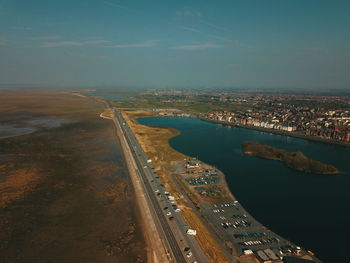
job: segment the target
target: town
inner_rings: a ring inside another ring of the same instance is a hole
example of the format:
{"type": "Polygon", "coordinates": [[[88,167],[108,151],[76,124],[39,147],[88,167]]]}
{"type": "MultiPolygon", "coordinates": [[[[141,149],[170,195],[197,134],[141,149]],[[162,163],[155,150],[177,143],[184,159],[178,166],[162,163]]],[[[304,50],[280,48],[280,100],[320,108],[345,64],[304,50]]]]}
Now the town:
{"type": "Polygon", "coordinates": [[[241,100],[248,104],[254,105],[254,110],[250,109],[233,111],[219,110],[214,110],[207,113],[205,117],[211,120],[241,126],[279,131],[300,135],[317,137],[323,139],[349,143],[350,141],[350,101],[345,97],[321,97],[303,98],[303,100],[291,99],[284,96],[254,96],[247,99],[241,100]]]}
{"type": "MultiPolygon", "coordinates": [[[[252,90],[240,91],[242,90],[198,90],[192,89],[186,90],[178,89],[164,90],[150,89],[133,96],[134,100],[131,105],[137,108],[161,108],[163,112],[159,115],[172,115],[184,117],[188,117],[193,116],[216,122],[288,135],[347,145],[350,143],[350,98],[348,93],[340,92],[326,93],[315,95],[315,92],[311,91],[307,94],[300,94],[296,92],[286,92],[282,93],[275,90],[270,90],[259,92],[252,90]],[[171,106],[176,109],[169,109],[169,105],[171,106]]],[[[123,107],[127,106],[125,101],[114,102],[114,106],[123,107]]]]}

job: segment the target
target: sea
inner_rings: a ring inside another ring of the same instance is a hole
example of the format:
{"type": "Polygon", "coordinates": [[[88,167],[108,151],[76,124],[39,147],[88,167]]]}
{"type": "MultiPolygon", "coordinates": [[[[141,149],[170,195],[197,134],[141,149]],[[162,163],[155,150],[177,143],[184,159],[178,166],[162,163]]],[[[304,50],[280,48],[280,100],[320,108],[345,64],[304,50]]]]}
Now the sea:
{"type": "Polygon", "coordinates": [[[117,95],[108,94],[104,93],[94,92],[89,92],[91,93],[86,93],[86,95],[94,97],[100,97],[106,99],[120,101],[130,101],[134,100],[132,98],[124,97],[117,95]]]}
{"type": "Polygon", "coordinates": [[[230,127],[208,122],[194,118],[168,117],[150,117],[138,119],[140,124],[169,127],[177,129],[182,133],[170,140],[169,144],[176,150],[189,156],[195,157],[220,169],[225,175],[230,190],[245,208],[259,221],[273,231],[296,244],[315,253],[322,260],[326,263],[333,263],[350,262],[347,252],[350,238],[350,148],[342,146],[312,141],[241,128],[230,127]],[[280,162],[272,160],[266,160],[242,154],[242,144],[246,141],[255,141],[288,151],[301,152],[312,159],[333,165],[344,173],[337,175],[320,175],[304,173],[290,169],[280,162]]]}

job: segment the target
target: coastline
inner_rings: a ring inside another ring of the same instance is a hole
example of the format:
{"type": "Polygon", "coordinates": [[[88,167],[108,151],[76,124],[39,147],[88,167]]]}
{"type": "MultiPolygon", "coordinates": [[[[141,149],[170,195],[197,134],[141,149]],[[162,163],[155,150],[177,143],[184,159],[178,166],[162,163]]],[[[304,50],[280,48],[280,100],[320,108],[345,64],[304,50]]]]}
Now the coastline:
{"type": "MultiPolygon", "coordinates": [[[[154,169],[161,180],[164,188],[174,196],[175,196],[178,207],[182,210],[182,214],[188,225],[197,230],[196,238],[202,248],[205,252],[206,256],[211,259],[211,262],[216,262],[220,263],[229,262],[225,255],[225,251],[220,248],[222,244],[216,242],[209,230],[201,219],[197,214],[197,211],[189,205],[187,200],[179,190],[173,182],[175,177],[168,176],[174,173],[172,166],[172,161],[180,162],[189,157],[177,151],[170,146],[169,141],[172,138],[179,135],[179,130],[167,127],[157,127],[140,124],[136,119],[150,117],[158,117],[154,112],[140,111],[122,111],[122,114],[130,128],[134,133],[143,150],[152,161],[154,169]]],[[[191,195],[196,203],[200,203],[195,195],[191,195]]]]}
{"type": "Polygon", "coordinates": [[[259,131],[267,133],[271,133],[276,135],[287,136],[306,140],[324,143],[337,145],[341,146],[350,147],[350,143],[328,139],[312,136],[307,136],[303,134],[294,132],[289,132],[272,129],[258,127],[254,126],[246,125],[241,125],[222,121],[212,120],[207,118],[201,117],[196,117],[201,120],[213,123],[227,125],[234,127],[247,129],[259,131]]]}
{"type": "MultiPolygon", "coordinates": [[[[225,240],[225,237],[220,234],[220,230],[211,221],[209,216],[205,216],[201,215],[203,221],[205,221],[207,226],[211,232],[225,244],[226,249],[231,249],[231,253],[236,256],[240,258],[242,256],[237,251],[236,245],[225,240]]],[[[225,174],[218,169],[214,166],[199,160],[202,165],[215,169],[221,173],[223,177],[220,185],[224,188],[228,195],[219,199],[216,201],[220,203],[225,202],[238,202],[237,198],[234,195],[228,186],[225,174]]],[[[292,242],[280,236],[269,229],[263,225],[258,221],[248,212],[239,204],[242,210],[249,216],[251,220],[271,234],[279,238],[289,245],[296,246],[292,242]]],[[[164,129],[176,130],[177,134],[167,139],[166,143],[169,148],[173,151],[182,155],[186,156],[188,158],[192,158],[180,152],[179,152],[170,145],[169,142],[170,139],[180,134],[180,131],[173,128],[165,127],[160,127],[164,129]]],[[[203,199],[200,203],[201,210],[205,210],[210,209],[211,205],[210,202],[206,202],[203,199]]],[[[160,117],[158,115],[152,116],[137,116],[136,122],[138,118],[156,117],[160,117]]],[[[312,256],[312,259],[316,262],[322,262],[316,258],[312,256]]],[[[311,254],[305,251],[304,256],[309,256],[313,254],[311,254]]],[[[205,121],[209,121],[211,120],[203,119],[198,117],[194,117],[201,119],[205,121]]],[[[227,123],[217,122],[213,121],[214,123],[225,124],[227,123]]],[[[152,127],[156,128],[157,127],[147,125],[148,127],[152,127]]]]}

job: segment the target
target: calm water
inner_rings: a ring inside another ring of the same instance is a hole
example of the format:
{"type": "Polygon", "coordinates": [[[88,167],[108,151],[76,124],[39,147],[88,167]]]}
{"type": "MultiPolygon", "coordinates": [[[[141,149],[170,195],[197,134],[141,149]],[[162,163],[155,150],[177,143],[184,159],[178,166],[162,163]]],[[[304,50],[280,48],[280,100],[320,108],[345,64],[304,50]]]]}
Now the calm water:
{"type": "Polygon", "coordinates": [[[0,139],[2,139],[12,137],[19,136],[32,133],[36,131],[40,128],[56,128],[61,126],[62,125],[73,122],[72,120],[66,119],[36,119],[34,120],[30,120],[20,123],[17,124],[17,126],[8,124],[1,124],[0,122],[0,139]]]}
{"type": "Polygon", "coordinates": [[[133,99],[124,97],[115,95],[110,95],[103,93],[99,93],[93,92],[95,93],[88,93],[85,95],[92,96],[101,97],[101,98],[113,100],[120,101],[130,101],[133,99]]]}
{"type": "Polygon", "coordinates": [[[17,136],[28,134],[36,131],[36,129],[32,127],[17,127],[9,125],[1,124],[0,125],[0,139],[17,136]]]}
{"type": "Polygon", "coordinates": [[[28,125],[36,127],[52,128],[56,128],[61,126],[65,124],[72,123],[73,121],[69,119],[37,119],[33,120],[29,120],[25,122],[28,125]]]}
{"type": "Polygon", "coordinates": [[[177,150],[185,154],[196,157],[203,161],[215,166],[224,172],[231,190],[249,212],[265,225],[282,236],[314,252],[327,263],[333,263],[350,262],[346,252],[350,242],[350,148],[334,145],[315,142],[239,128],[230,128],[196,119],[168,117],[139,118],[140,123],[150,125],[156,125],[175,128],[181,131],[180,135],[170,140],[170,145],[177,150]],[[241,147],[242,143],[249,140],[256,141],[290,151],[300,151],[311,158],[334,165],[346,174],[340,175],[322,175],[306,174],[289,169],[279,162],[270,160],[264,160],[242,154],[241,147]]]}

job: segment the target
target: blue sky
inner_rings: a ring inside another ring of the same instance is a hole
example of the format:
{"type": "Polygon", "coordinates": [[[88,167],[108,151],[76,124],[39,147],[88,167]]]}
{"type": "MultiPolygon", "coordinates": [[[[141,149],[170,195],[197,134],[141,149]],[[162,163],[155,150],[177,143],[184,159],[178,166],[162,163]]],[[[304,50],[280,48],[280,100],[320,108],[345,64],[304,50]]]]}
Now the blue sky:
{"type": "Polygon", "coordinates": [[[230,87],[288,87],[305,88],[316,87],[329,88],[350,87],[350,1],[296,0],[200,0],[196,1],[174,0],[105,0],[20,0],[0,0],[0,84],[83,85],[145,86],[166,87],[172,86],[199,87],[225,86],[230,87]]]}

